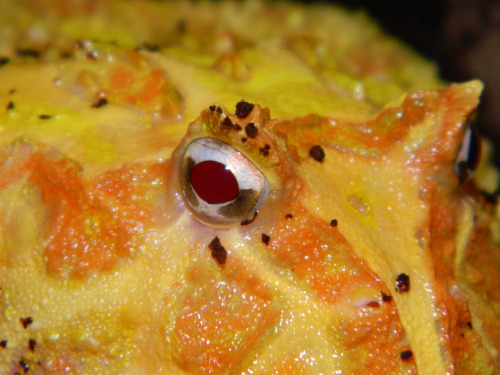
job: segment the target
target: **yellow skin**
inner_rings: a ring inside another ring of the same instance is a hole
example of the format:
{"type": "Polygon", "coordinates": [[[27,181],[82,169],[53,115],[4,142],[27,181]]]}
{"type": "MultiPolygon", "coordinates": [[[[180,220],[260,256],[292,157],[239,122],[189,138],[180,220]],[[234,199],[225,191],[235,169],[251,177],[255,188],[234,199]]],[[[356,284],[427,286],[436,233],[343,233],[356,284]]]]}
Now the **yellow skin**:
{"type": "Polygon", "coordinates": [[[250,3],[245,5],[96,1],[69,7],[55,0],[44,6],[13,1],[0,6],[0,31],[9,36],[0,46],[0,51],[12,60],[0,69],[0,139],[0,373],[60,374],[322,374],[492,374],[499,370],[500,326],[500,285],[494,274],[500,265],[499,247],[493,238],[496,206],[486,203],[471,181],[460,183],[454,168],[468,123],[478,103],[482,83],[475,81],[446,87],[436,78],[433,67],[385,36],[363,17],[336,9],[250,3]],[[222,224],[200,219],[187,194],[190,179],[182,161],[190,141],[206,137],[222,141],[243,156],[242,168],[251,164],[268,180],[269,196],[242,218],[222,224]],[[43,50],[41,58],[15,57],[17,48],[43,50]],[[234,106],[243,99],[254,107],[237,116],[234,106]],[[321,146],[325,158],[310,156],[312,146],[321,146]],[[163,46],[158,50],[134,49],[145,44],[163,46]],[[250,122],[258,131],[254,138],[245,130],[250,122]],[[102,43],[88,41],[104,35],[102,43]]]}

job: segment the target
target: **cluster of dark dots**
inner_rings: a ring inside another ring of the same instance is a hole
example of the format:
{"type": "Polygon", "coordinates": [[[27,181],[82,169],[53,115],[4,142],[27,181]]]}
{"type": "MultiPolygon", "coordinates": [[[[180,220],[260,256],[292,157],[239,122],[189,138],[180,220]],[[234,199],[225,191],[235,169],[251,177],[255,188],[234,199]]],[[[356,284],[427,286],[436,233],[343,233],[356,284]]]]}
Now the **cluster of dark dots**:
{"type": "MultiPolygon", "coordinates": [[[[20,325],[22,325],[23,329],[27,329],[33,322],[33,319],[30,317],[23,317],[19,318],[20,325]]],[[[18,363],[21,368],[25,374],[30,370],[30,366],[29,365],[24,358],[21,358],[18,363]]],[[[28,342],[28,347],[29,351],[34,352],[35,352],[36,347],[37,343],[35,339],[30,338],[28,342]]],[[[1,340],[0,341],[0,348],[6,349],[8,345],[8,341],[5,339],[1,340]]],[[[15,374],[20,375],[19,371],[14,373],[15,374]]],[[[40,361],[37,365],[41,365],[40,361]]]]}
{"type": "Polygon", "coordinates": [[[259,152],[264,156],[268,156],[270,151],[271,147],[269,144],[265,144],[264,147],[259,148],[259,152]]]}

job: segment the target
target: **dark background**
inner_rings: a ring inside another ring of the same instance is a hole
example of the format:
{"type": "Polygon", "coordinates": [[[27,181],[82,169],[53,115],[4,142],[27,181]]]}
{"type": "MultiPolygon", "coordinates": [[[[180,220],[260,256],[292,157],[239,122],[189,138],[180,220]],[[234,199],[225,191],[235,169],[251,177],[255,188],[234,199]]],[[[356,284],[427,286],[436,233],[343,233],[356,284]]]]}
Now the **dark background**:
{"type": "MultiPolygon", "coordinates": [[[[474,78],[480,78],[486,86],[478,112],[477,126],[481,134],[493,140],[496,163],[500,167],[500,0],[337,0],[328,2],[342,5],[350,9],[364,9],[381,24],[386,31],[400,39],[428,58],[438,62],[442,78],[451,81],[463,81],[474,78]]],[[[309,0],[309,3],[322,1],[309,0]]]]}

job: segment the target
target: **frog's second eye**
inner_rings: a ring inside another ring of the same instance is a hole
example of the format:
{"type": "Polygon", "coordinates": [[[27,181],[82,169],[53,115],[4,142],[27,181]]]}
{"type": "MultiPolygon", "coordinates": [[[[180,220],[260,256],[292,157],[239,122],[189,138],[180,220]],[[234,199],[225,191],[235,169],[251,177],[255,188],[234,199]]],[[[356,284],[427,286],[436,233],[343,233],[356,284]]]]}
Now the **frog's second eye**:
{"type": "Polygon", "coordinates": [[[457,155],[455,163],[455,171],[461,183],[465,182],[476,168],[479,163],[481,148],[481,141],[479,135],[472,125],[466,128],[463,141],[457,155]]]}
{"type": "Polygon", "coordinates": [[[224,226],[240,222],[252,216],[264,202],[269,193],[269,185],[263,173],[244,155],[229,144],[217,139],[208,137],[193,140],[186,148],[182,156],[179,171],[179,179],[184,199],[188,207],[201,222],[211,226],[224,226]]]}

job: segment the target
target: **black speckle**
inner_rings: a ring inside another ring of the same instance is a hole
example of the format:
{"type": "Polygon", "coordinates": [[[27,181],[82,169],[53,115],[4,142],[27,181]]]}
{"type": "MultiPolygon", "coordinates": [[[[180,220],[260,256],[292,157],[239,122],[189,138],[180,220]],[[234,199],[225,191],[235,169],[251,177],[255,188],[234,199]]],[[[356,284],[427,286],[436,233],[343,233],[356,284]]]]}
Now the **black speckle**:
{"type": "Polygon", "coordinates": [[[0,67],[1,67],[9,63],[10,62],[10,58],[6,57],[0,57],[0,67]]]}
{"type": "Polygon", "coordinates": [[[145,51],[152,52],[157,52],[161,49],[160,48],[158,45],[152,44],[146,42],[144,43],[143,43],[140,49],[147,50],[145,51]]]}
{"type": "Polygon", "coordinates": [[[265,144],[264,147],[259,148],[259,152],[264,156],[268,156],[269,155],[269,151],[271,148],[272,147],[268,144],[265,144]]]}
{"type": "Polygon", "coordinates": [[[7,340],[1,340],[0,343],[0,347],[2,348],[6,348],[7,346],[7,340]]]}
{"type": "Polygon", "coordinates": [[[220,264],[225,264],[227,256],[227,252],[225,248],[222,245],[219,238],[216,236],[210,243],[208,246],[211,251],[211,254],[214,259],[220,264]]]}
{"type": "Polygon", "coordinates": [[[9,101],[6,107],[7,110],[11,110],[15,108],[14,102],[13,101],[9,101]]]}
{"type": "Polygon", "coordinates": [[[225,117],[221,122],[221,126],[230,127],[234,126],[233,125],[233,124],[229,117],[225,117]]]}
{"type": "Polygon", "coordinates": [[[263,233],[261,234],[262,242],[267,245],[268,245],[270,241],[270,236],[267,235],[263,233]]]}
{"type": "Polygon", "coordinates": [[[226,127],[230,127],[236,130],[241,130],[241,126],[237,124],[235,124],[231,121],[229,117],[225,117],[221,122],[221,126],[226,127]]]}
{"type": "Polygon", "coordinates": [[[53,117],[51,116],[46,114],[42,114],[38,116],[40,118],[38,119],[45,120],[50,119],[53,117]]]}
{"type": "Polygon", "coordinates": [[[23,369],[26,374],[28,372],[30,368],[27,363],[23,360],[22,359],[19,363],[23,369]]]}
{"type": "Polygon", "coordinates": [[[406,274],[402,273],[397,276],[396,281],[396,291],[400,293],[404,293],[409,292],[410,288],[410,277],[406,274]]]}
{"type": "Polygon", "coordinates": [[[382,300],[385,302],[391,302],[392,300],[392,296],[387,294],[382,291],[381,292],[382,300]]]}
{"type": "Polygon", "coordinates": [[[91,105],[92,108],[100,108],[108,104],[108,100],[104,97],[100,97],[96,102],[91,105]]]}
{"type": "Polygon", "coordinates": [[[246,135],[250,138],[254,138],[256,137],[258,133],[258,129],[255,125],[254,123],[248,123],[245,127],[245,131],[246,135]]]}
{"type": "Polygon", "coordinates": [[[40,57],[40,52],[36,50],[27,48],[25,49],[18,49],[16,52],[17,56],[22,58],[27,57],[37,58],[40,57]]]}
{"type": "Polygon", "coordinates": [[[472,322],[470,321],[469,320],[466,324],[469,329],[473,329],[472,322]]]}
{"type": "Polygon", "coordinates": [[[251,112],[254,106],[253,104],[244,101],[240,101],[240,102],[236,104],[236,111],[235,113],[238,118],[246,118],[251,112]]]}
{"type": "Polygon", "coordinates": [[[338,225],[338,221],[337,219],[333,219],[330,221],[330,225],[333,227],[337,227],[338,225]]]}
{"type": "Polygon", "coordinates": [[[239,224],[243,225],[241,226],[248,225],[254,222],[258,214],[258,213],[259,212],[255,211],[252,218],[249,218],[244,220],[239,224]]]}
{"type": "Polygon", "coordinates": [[[19,320],[24,329],[25,329],[30,325],[33,323],[33,319],[30,317],[22,318],[22,316],[19,320]]]}
{"type": "Polygon", "coordinates": [[[293,215],[292,214],[288,214],[284,217],[287,219],[289,219],[293,218],[293,215]]]}
{"type": "Polygon", "coordinates": [[[210,111],[214,112],[216,110],[216,106],[215,105],[211,105],[209,108],[210,111]]]}
{"type": "Polygon", "coordinates": [[[325,155],[324,151],[321,146],[317,145],[314,145],[309,151],[309,155],[315,160],[319,162],[323,162],[325,155]]]}
{"type": "Polygon", "coordinates": [[[29,339],[28,346],[28,347],[31,352],[34,352],[35,350],[36,345],[36,341],[34,339],[29,339]]]}
{"type": "Polygon", "coordinates": [[[400,358],[404,360],[406,360],[410,359],[413,355],[412,351],[410,350],[406,350],[400,353],[400,358]]]}

